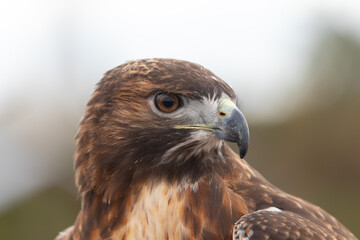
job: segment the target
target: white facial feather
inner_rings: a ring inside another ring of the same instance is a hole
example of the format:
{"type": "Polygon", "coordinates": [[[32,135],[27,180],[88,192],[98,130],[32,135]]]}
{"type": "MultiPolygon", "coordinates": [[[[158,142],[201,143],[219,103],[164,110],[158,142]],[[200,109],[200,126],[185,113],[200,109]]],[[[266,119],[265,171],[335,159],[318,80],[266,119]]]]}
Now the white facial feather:
{"type": "MultiPolygon", "coordinates": [[[[217,151],[218,158],[215,158],[220,161],[225,161],[221,152],[224,142],[224,141],[217,138],[213,132],[204,130],[196,130],[191,133],[189,137],[166,151],[157,165],[164,165],[171,162],[180,163],[194,156],[197,156],[204,152],[217,151]],[[181,151],[181,149],[186,149],[186,152],[181,151]]],[[[155,113],[163,117],[174,119],[179,119],[179,123],[185,122],[190,125],[195,124],[216,124],[218,120],[218,108],[219,102],[225,98],[229,98],[225,93],[219,99],[214,96],[209,96],[205,97],[201,100],[185,99],[181,99],[184,103],[183,107],[180,108],[172,113],[163,113],[157,110],[152,97],[149,100],[155,113]]]]}
{"type": "Polygon", "coordinates": [[[203,152],[209,152],[216,148],[219,155],[219,159],[223,157],[221,153],[221,149],[223,145],[223,140],[216,139],[214,133],[208,131],[202,130],[198,130],[192,133],[191,133],[189,137],[184,141],[167,150],[161,158],[161,160],[157,165],[163,165],[174,161],[176,162],[180,162],[184,161],[192,156],[197,156],[203,152]],[[181,151],[180,152],[181,148],[186,148],[187,152],[185,153],[181,151]]]}

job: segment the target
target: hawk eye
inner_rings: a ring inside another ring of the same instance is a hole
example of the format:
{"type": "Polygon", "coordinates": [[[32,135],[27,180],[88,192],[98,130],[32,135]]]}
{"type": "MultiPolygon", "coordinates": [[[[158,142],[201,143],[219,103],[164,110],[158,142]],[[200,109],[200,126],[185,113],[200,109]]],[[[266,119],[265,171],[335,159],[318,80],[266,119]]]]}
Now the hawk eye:
{"type": "Polygon", "coordinates": [[[175,111],[180,105],[180,100],[178,96],[174,94],[168,93],[158,93],[155,97],[155,106],[161,111],[166,113],[170,113],[175,111]]]}

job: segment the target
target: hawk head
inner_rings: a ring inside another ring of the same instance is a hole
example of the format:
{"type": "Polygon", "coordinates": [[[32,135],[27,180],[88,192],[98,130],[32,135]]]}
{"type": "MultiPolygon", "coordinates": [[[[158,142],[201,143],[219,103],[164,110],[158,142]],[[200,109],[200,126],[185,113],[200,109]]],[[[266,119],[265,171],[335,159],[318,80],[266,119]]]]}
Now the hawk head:
{"type": "Polygon", "coordinates": [[[244,116],[236,106],[234,92],[225,82],[208,70],[201,66],[190,62],[168,59],[148,59],[128,62],[106,73],[103,79],[99,82],[95,91],[89,101],[76,138],[75,166],[76,176],[76,184],[81,192],[93,191],[104,194],[108,198],[119,197],[133,183],[149,176],[163,178],[174,181],[184,177],[195,180],[204,174],[225,171],[230,167],[226,162],[224,140],[238,143],[241,159],[245,156],[248,148],[249,136],[248,127],[244,116]]]}

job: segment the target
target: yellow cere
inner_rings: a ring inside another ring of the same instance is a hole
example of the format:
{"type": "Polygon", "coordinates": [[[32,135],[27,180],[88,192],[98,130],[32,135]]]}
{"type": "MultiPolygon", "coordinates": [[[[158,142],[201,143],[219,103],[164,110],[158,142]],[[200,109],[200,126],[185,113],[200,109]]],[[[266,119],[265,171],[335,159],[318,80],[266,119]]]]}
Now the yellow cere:
{"type": "Polygon", "coordinates": [[[234,108],[237,109],[237,107],[235,103],[229,99],[227,98],[221,100],[218,106],[218,113],[219,117],[224,117],[230,114],[231,112],[234,108]]]}

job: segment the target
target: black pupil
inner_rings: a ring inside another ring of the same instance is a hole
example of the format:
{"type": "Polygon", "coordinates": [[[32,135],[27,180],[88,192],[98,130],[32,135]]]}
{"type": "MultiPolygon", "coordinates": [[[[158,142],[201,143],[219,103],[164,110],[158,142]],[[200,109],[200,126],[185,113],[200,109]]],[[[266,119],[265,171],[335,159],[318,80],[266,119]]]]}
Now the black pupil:
{"type": "Polygon", "coordinates": [[[168,96],[167,96],[163,98],[163,105],[167,108],[171,108],[174,104],[174,99],[172,97],[168,96]]]}

